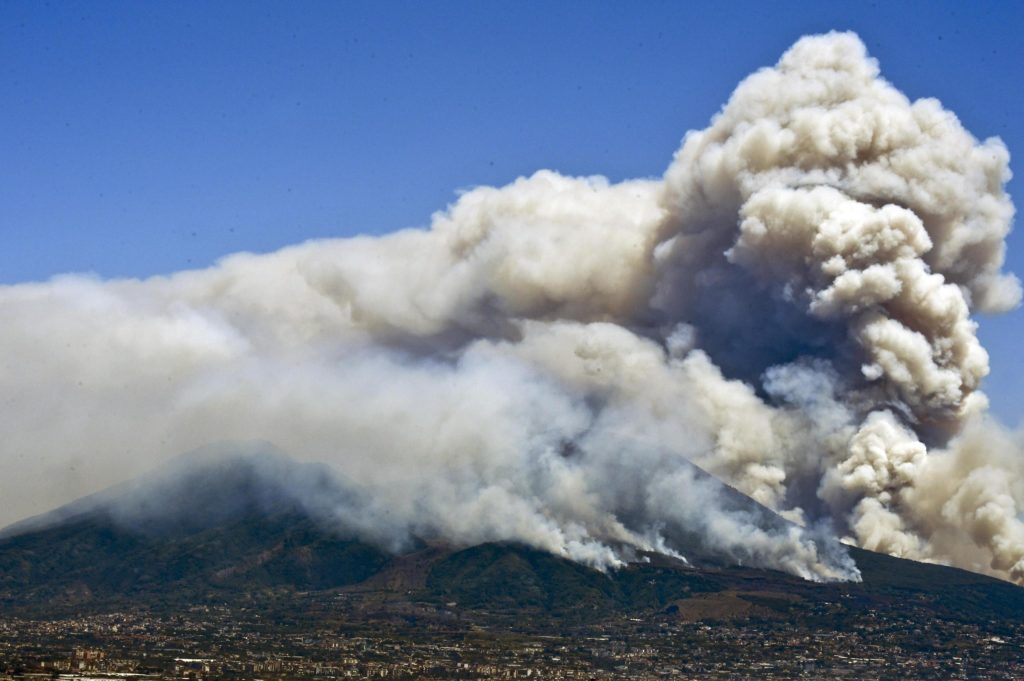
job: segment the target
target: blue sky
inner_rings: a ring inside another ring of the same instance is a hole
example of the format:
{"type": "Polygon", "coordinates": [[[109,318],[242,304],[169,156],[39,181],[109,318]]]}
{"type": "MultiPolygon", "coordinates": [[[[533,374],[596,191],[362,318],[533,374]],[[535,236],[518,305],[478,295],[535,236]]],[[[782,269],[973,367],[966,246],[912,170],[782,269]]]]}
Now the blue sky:
{"type": "MultiPolygon", "coordinates": [[[[545,166],[570,174],[602,174],[614,179],[661,174],[686,129],[703,127],[743,76],[774,61],[802,33],[855,29],[882,64],[883,74],[911,97],[938,96],[977,137],[1002,136],[1014,157],[1024,157],[1024,95],[1020,75],[1024,3],[706,3],[454,3],[360,3],[0,2],[0,283],[40,280],[66,271],[91,271],[105,277],[144,276],[206,265],[237,250],[265,251],[310,238],[384,232],[425,223],[463,187],[503,183],[545,166]]],[[[998,415],[1014,425],[1024,418],[1024,359],[1018,349],[1024,322],[1021,312],[980,320],[982,340],[992,353],[993,374],[986,383],[998,415]]],[[[1009,269],[1024,274],[1024,234],[1010,236],[1009,269]]],[[[1024,172],[1009,184],[1012,195],[1024,198],[1024,172]]]]}

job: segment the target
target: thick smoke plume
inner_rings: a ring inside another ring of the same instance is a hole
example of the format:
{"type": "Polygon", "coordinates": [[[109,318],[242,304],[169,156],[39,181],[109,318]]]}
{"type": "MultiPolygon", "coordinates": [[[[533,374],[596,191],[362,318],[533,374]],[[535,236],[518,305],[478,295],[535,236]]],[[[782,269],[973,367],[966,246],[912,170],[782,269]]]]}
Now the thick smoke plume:
{"type": "Polygon", "coordinates": [[[1020,438],[989,421],[980,384],[989,366],[970,313],[1008,311],[1021,301],[1019,281],[1000,271],[1014,207],[1002,189],[1009,176],[1007,151],[999,140],[976,141],[937,100],[910,101],[886,81],[855,35],[831,34],[801,39],[776,65],[746,78],[708,128],[688,134],[662,179],[617,183],[542,171],[504,187],[469,190],[425,229],[380,237],[312,242],[264,255],[235,254],[209,269],[138,281],[71,276],[0,289],[0,452],[8,472],[0,487],[7,522],[62,501],[68,490],[91,491],[212,441],[264,439],[305,460],[328,462],[353,493],[336,498],[311,493],[320,518],[399,551],[415,536],[463,544],[514,539],[600,567],[614,567],[640,548],[687,554],[687,547],[820,580],[857,578],[856,567],[827,533],[870,549],[961,566],[1024,582],[1024,451],[1020,438]],[[732,502],[701,468],[794,522],[774,523],[732,502]]]}

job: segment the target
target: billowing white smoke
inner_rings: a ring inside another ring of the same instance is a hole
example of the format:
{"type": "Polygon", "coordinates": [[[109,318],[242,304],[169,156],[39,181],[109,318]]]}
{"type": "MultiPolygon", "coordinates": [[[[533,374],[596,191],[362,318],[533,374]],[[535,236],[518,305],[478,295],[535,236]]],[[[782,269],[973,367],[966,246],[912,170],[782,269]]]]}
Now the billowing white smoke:
{"type": "Polygon", "coordinates": [[[1024,582],[1024,450],[1019,439],[986,420],[979,384],[989,367],[969,313],[1012,309],[1021,299],[1017,279],[1000,273],[1013,207],[1004,191],[1009,154],[997,139],[978,143],[936,100],[909,101],[883,79],[855,35],[833,34],[802,39],[778,63],[744,80],[708,129],[689,133],[662,180],[611,183],[542,171],[503,187],[469,190],[425,231],[304,244],[267,255],[233,255],[210,269],[139,281],[102,281],[76,276],[0,289],[0,454],[9,473],[0,483],[7,522],[127,476],[205,443],[233,439],[268,439],[299,458],[332,463],[361,499],[321,511],[346,530],[399,549],[413,535],[464,544],[511,538],[601,567],[616,565],[637,548],[687,552],[687,547],[816,579],[857,578],[849,557],[822,536],[823,526],[866,548],[968,567],[1024,582]],[[692,463],[795,522],[787,526],[736,503],[692,463]]]}

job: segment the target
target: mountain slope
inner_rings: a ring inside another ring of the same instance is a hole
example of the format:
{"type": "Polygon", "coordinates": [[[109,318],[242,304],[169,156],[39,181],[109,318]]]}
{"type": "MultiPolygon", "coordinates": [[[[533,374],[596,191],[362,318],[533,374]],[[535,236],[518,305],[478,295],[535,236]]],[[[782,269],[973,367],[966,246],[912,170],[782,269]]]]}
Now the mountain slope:
{"type": "Polygon", "coordinates": [[[302,590],[327,589],[361,581],[378,571],[389,559],[382,551],[358,541],[338,538],[324,532],[308,519],[290,513],[274,516],[246,517],[195,533],[153,536],[127,530],[101,518],[82,519],[0,541],[0,603],[74,603],[110,600],[183,597],[212,590],[253,590],[283,587],[302,590]]]}
{"type": "Polygon", "coordinates": [[[649,553],[620,569],[607,574],[533,548],[512,544],[486,544],[460,549],[434,545],[397,557],[313,519],[291,490],[323,489],[331,484],[328,473],[271,454],[187,465],[172,475],[120,487],[6,531],[0,541],[0,608],[38,612],[109,608],[129,602],[138,607],[172,607],[201,600],[241,603],[254,598],[286,599],[301,592],[351,589],[393,602],[456,603],[459,609],[516,616],[577,620],[617,616],[627,613],[673,613],[682,617],[825,617],[841,622],[844,613],[916,609],[925,614],[969,621],[1019,618],[1024,611],[1024,590],[1005,582],[953,568],[918,563],[850,548],[863,577],[863,583],[814,584],[780,572],[704,562],[695,566],[667,556],[649,553]]]}
{"type": "Polygon", "coordinates": [[[844,613],[874,609],[882,612],[912,608],[930,615],[972,622],[1000,619],[1017,620],[1024,616],[1024,590],[1007,582],[950,567],[925,564],[858,549],[851,549],[864,578],[862,583],[817,584],[775,571],[738,567],[688,567],[668,557],[654,555],[606,575],[549,554],[521,546],[488,544],[449,554],[431,566],[427,581],[427,591],[441,599],[458,602],[462,607],[540,612],[558,616],[578,616],[582,613],[647,612],[660,610],[686,599],[700,599],[703,603],[744,599],[760,605],[757,611],[761,616],[810,612],[827,603],[840,622],[844,613]]]}

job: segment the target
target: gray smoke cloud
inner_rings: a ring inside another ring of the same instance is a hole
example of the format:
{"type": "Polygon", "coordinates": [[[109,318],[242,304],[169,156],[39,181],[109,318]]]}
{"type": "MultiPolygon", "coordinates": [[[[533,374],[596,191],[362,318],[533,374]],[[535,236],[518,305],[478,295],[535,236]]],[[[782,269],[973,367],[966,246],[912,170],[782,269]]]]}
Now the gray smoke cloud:
{"type": "Polygon", "coordinates": [[[857,569],[827,533],[872,550],[957,565],[1024,583],[1024,442],[989,419],[979,386],[989,367],[970,313],[1012,310],[1022,298],[1019,280],[1000,271],[1014,207],[1002,188],[1009,177],[1007,150],[997,138],[978,143],[936,100],[910,101],[884,79],[856,35],[831,34],[800,39],[777,63],[746,78],[705,130],[688,133],[662,179],[615,183],[542,171],[503,187],[468,190],[426,228],[379,237],[310,242],[265,255],[236,254],[208,269],[137,281],[68,276],[0,289],[0,456],[5,463],[0,521],[9,522],[167,462],[180,452],[223,440],[266,439],[300,459],[327,463],[354,493],[342,499],[314,495],[319,517],[399,551],[417,536],[464,544],[515,539],[604,569],[618,565],[638,549],[685,553],[694,542],[722,557],[820,580],[857,579],[857,569]],[[793,522],[782,525],[736,505],[695,465],[793,522]]]}

